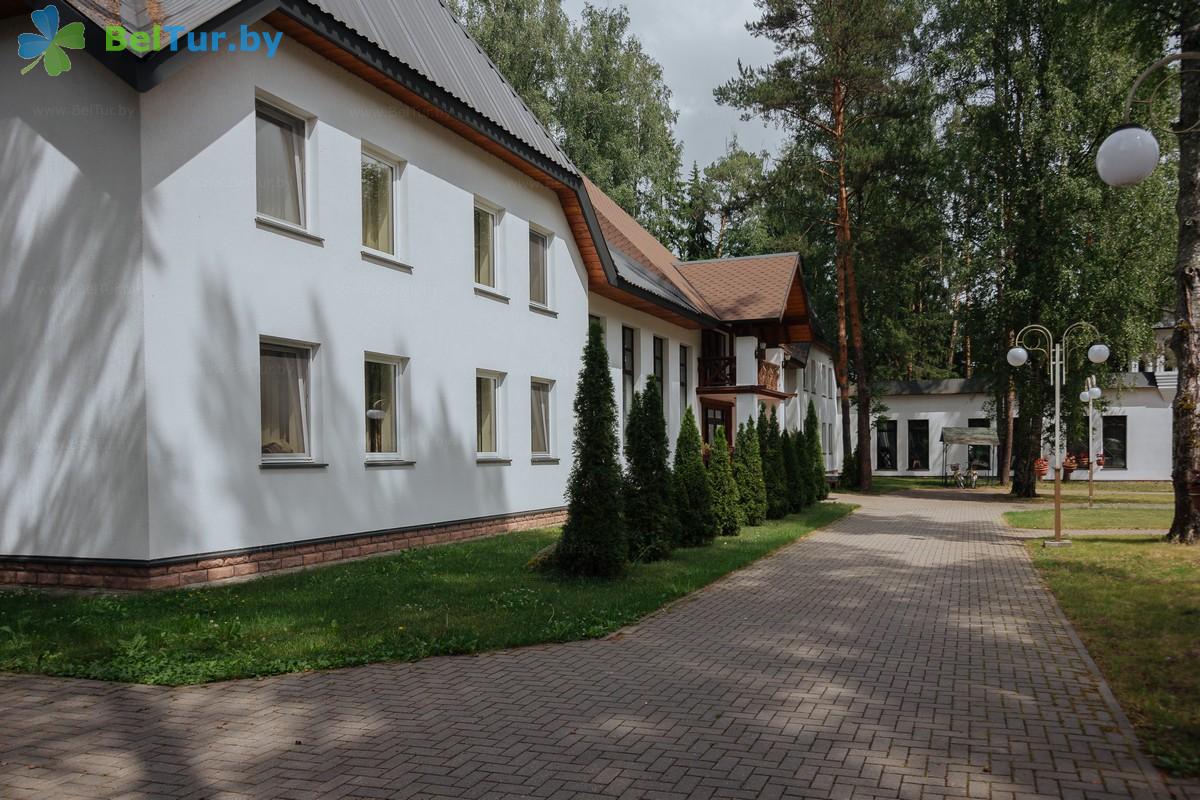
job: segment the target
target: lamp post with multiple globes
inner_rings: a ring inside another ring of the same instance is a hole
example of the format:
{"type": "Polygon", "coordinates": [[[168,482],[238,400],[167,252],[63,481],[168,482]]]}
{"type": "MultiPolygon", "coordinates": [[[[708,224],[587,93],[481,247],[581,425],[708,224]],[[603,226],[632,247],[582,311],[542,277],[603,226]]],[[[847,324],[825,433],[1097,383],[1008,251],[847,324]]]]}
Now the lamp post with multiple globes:
{"type": "Polygon", "coordinates": [[[1062,538],[1062,511],[1061,488],[1063,464],[1063,443],[1061,417],[1062,391],[1067,375],[1067,362],[1073,337],[1086,333],[1091,335],[1093,343],[1088,347],[1087,358],[1094,364],[1104,363],[1111,354],[1108,346],[1097,341],[1100,334],[1090,322],[1077,322],[1067,328],[1057,342],[1049,329],[1041,325],[1028,325],[1017,334],[1014,347],[1007,352],[1007,361],[1013,368],[1020,368],[1029,362],[1031,351],[1042,352],[1048,359],[1048,369],[1055,394],[1054,413],[1054,462],[1055,487],[1054,542],[1046,542],[1047,546],[1063,546],[1071,544],[1062,538]],[[1033,339],[1032,343],[1026,344],[1026,338],[1033,339]],[[1041,344],[1033,343],[1040,339],[1041,344]]]}
{"type": "Polygon", "coordinates": [[[1098,385],[1095,378],[1088,376],[1085,387],[1079,396],[1080,401],[1087,403],[1088,425],[1088,507],[1092,508],[1094,504],[1094,477],[1097,457],[1094,444],[1094,401],[1102,397],[1102,391],[1098,385]]]}

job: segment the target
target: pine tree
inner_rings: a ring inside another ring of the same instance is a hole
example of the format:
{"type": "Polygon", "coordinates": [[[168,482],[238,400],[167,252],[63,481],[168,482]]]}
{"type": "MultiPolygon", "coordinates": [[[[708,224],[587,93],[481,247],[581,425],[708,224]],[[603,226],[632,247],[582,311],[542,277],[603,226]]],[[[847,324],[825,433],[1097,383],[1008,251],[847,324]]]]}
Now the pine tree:
{"type": "Polygon", "coordinates": [[[795,513],[802,510],[804,506],[804,497],[805,493],[800,478],[800,467],[792,434],[785,429],[780,435],[780,446],[785,476],[786,494],[789,512],[795,513]]]}
{"type": "Polygon", "coordinates": [[[768,417],[765,404],[761,404],[757,427],[767,498],[767,519],[779,519],[786,515],[788,510],[786,479],[780,447],[778,421],[773,408],[768,417]]]}
{"type": "MultiPolygon", "coordinates": [[[[809,450],[809,467],[811,471],[812,487],[811,494],[812,502],[816,502],[826,499],[829,494],[829,485],[826,479],[825,463],[820,434],[820,424],[814,401],[810,400],[805,425],[807,443],[809,450]]],[[[860,474],[857,469],[857,450],[854,457],[853,474],[856,478],[860,474]]]]}
{"type": "Polygon", "coordinates": [[[617,414],[614,391],[601,326],[594,324],[590,327],[574,404],[575,426],[573,451],[574,461],[567,486],[568,516],[555,557],[556,566],[568,574],[609,577],[620,574],[627,564],[628,546],[624,524],[622,490],[623,479],[618,459],[617,414]]]}
{"type": "Polygon", "coordinates": [[[670,556],[672,530],[671,517],[674,513],[670,493],[669,444],[658,381],[651,376],[644,391],[635,394],[626,426],[625,450],[627,465],[624,496],[625,522],[628,533],[630,559],[636,561],[652,561],[670,556]]]}
{"type": "Polygon", "coordinates": [[[734,474],[738,488],[743,524],[751,526],[760,525],[765,520],[767,507],[766,494],[758,437],[752,422],[740,424],[735,441],[734,462],[734,474]]]}
{"type": "Polygon", "coordinates": [[[709,218],[712,211],[711,189],[702,177],[697,163],[694,161],[688,185],[687,195],[679,225],[683,237],[681,251],[684,260],[689,261],[712,258],[712,226],[709,218]]]}
{"type": "Polygon", "coordinates": [[[679,523],[677,543],[682,546],[698,546],[710,543],[717,534],[710,488],[702,453],[702,446],[698,428],[690,405],[685,411],[675,449],[673,491],[676,514],[679,523]]]}
{"type": "Polygon", "coordinates": [[[792,433],[792,446],[797,467],[797,485],[796,490],[799,495],[802,509],[812,505],[816,500],[816,490],[810,448],[808,441],[808,434],[802,429],[798,429],[792,433]]]}
{"type": "Polygon", "coordinates": [[[737,536],[741,525],[741,510],[737,484],[734,477],[724,426],[718,426],[715,435],[707,468],[715,522],[719,535],[728,536],[737,536]]]}

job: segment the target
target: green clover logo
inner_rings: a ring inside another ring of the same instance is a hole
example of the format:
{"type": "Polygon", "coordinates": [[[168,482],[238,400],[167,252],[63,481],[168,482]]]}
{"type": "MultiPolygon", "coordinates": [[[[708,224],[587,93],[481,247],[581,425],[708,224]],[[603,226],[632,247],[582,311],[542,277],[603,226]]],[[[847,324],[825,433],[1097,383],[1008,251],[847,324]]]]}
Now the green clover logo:
{"type": "Polygon", "coordinates": [[[18,36],[18,53],[21,58],[33,61],[20,71],[23,76],[42,63],[48,76],[55,77],[71,69],[71,61],[65,49],[81,50],[84,46],[84,27],[82,22],[73,22],[59,30],[59,12],[56,6],[50,5],[42,9],[34,11],[31,16],[33,22],[40,33],[23,33],[18,36]]]}

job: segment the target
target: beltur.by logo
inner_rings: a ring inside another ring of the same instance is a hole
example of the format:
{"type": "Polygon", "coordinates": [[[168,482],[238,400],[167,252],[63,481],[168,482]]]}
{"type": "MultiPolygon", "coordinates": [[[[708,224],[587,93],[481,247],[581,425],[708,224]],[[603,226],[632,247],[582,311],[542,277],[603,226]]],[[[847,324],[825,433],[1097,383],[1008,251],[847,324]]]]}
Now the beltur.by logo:
{"type": "Polygon", "coordinates": [[[237,33],[222,31],[187,31],[184,26],[155,24],[150,30],[131,32],[121,26],[106,26],[105,31],[105,51],[117,51],[130,50],[138,53],[155,52],[162,50],[178,51],[182,48],[192,52],[255,52],[263,49],[269,58],[274,56],[282,40],[283,33],[258,32],[243,24],[237,33]]]}
{"type": "Polygon", "coordinates": [[[41,63],[49,77],[55,77],[71,69],[71,61],[65,50],[70,49],[76,50],[84,48],[84,25],[80,22],[73,22],[61,28],[58,8],[52,4],[42,9],[33,11],[31,17],[38,33],[23,33],[18,35],[18,55],[23,59],[32,61],[20,71],[24,76],[41,63]]]}

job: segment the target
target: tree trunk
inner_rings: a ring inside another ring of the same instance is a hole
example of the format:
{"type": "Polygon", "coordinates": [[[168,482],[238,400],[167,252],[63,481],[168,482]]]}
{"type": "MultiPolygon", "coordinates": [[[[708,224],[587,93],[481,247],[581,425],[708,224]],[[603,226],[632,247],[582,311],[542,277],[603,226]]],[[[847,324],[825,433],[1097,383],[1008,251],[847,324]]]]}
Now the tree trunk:
{"type": "Polygon", "coordinates": [[[836,368],[839,385],[839,397],[842,417],[843,469],[846,462],[853,454],[850,419],[851,410],[848,367],[848,356],[846,262],[848,254],[848,241],[843,240],[843,218],[847,234],[849,228],[848,205],[845,201],[844,124],[844,96],[842,84],[835,80],[833,99],[833,116],[835,123],[835,151],[838,155],[839,186],[838,190],[838,208],[836,224],[836,242],[835,267],[837,287],[837,326],[838,348],[836,368]]]}
{"type": "Polygon", "coordinates": [[[1010,380],[1006,394],[1004,406],[1005,414],[1005,434],[998,467],[1000,471],[1000,486],[1008,485],[1011,473],[1013,460],[1013,442],[1015,430],[1016,398],[1015,388],[1010,380]]]}
{"type": "Polygon", "coordinates": [[[1034,462],[1040,455],[1044,421],[1041,414],[1035,413],[1018,418],[1014,427],[1014,467],[1011,494],[1018,497],[1031,498],[1037,496],[1037,477],[1034,467],[1034,462]]]}
{"type": "MultiPolygon", "coordinates": [[[[1177,207],[1180,225],[1175,275],[1177,291],[1177,322],[1171,342],[1178,364],[1178,386],[1173,408],[1173,479],[1175,498],[1175,513],[1168,540],[1190,544],[1200,541],[1200,414],[1196,405],[1200,400],[1200,301],[1200,131],[1194,127],[1200,119],[1200,73],[1193,67],[1183,69],[1181,76],[1181,107],[1179,119],[1179,139],[1179,193],[1177,207]],[[1192,492],[1199,493],[1194,502],[1192,492]]],[[[1200,52],[1200,7],[1185,3],[1181,18],[1181,51],[1200,52]]]]}

